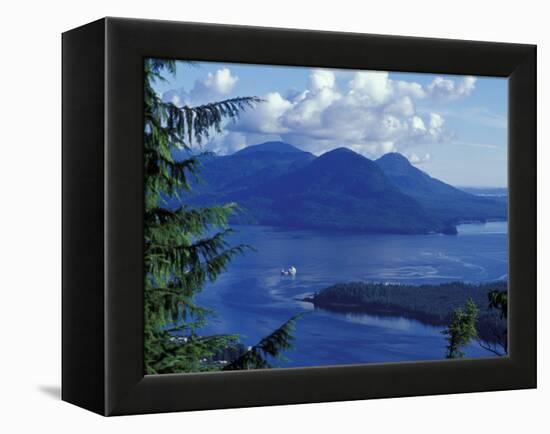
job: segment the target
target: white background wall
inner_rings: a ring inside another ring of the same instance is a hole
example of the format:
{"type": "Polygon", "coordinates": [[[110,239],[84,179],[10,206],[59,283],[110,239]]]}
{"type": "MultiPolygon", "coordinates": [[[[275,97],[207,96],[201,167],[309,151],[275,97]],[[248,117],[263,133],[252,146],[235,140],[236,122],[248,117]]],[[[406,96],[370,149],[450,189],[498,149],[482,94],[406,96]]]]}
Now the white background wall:
{"type": "Polygon", "coordinates": [[[496,432],[548,432],[549,384],[547,336],[549,324],[547,287],[550,282],[548,268],[550,237],[547,221],[550,209],[546,191],[550,186],[550,173],[544,166],[548,164],[549,60],[545,48],[549,44],[548,15],[541,1],[506,2],[397,0],[377,2],[343,0],[319,1],[280,0],[247,2],[243,0],[167,1],[40,1],[9,0],[1,3],[0,98],[0,268],[1,272],[0,297],[0,431],[7,433],[43,431],[94,433],[100,432],[216,432],[317,433],[390,432],[433,433],[496,432]],[[105,15],[358,32],[530,43],[539,45],[539,222],[539,390],[306,405],[143,416],[106,419],[59,401],[60,369],[60,229],[61,32],[105,15]]]}

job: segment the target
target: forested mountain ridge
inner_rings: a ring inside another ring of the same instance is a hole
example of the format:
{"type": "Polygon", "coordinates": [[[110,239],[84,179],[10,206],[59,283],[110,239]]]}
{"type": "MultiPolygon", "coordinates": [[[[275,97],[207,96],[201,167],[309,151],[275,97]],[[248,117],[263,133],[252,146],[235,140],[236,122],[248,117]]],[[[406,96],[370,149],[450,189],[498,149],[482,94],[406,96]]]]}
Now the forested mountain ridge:
{"type": "Polygon", "coordinates": [[[236,202],[243,211],[232,218],[232,223],[338,230],[352,230],[375,233],[395,233],[412,234],[436,232],[455,233],[454,224],[467,220],[506,219],[506,204],[487,197],[480,197],[457,189],[415,168],[402,154],[392,153],[373,161],[346,148],[337,148],[318,157],[283,142],[268,142],[263,144],[248,147],[228,156],[215,156],[205,159],[201,173],[202,182],[195,188],[189,203],[195,205],[205,205],[222,202],[236,202]]]}

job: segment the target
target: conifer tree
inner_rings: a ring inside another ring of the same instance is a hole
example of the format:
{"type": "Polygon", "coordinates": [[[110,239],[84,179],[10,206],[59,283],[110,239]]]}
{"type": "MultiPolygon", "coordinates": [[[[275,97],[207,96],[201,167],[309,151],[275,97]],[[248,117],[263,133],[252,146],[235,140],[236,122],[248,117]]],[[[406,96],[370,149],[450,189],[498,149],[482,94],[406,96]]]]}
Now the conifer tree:
{"type": "Polygon", "coordinates": [[[491,341],[484,339],[477,339],[480,346],[498,356],[505,356],[508,352],[508,328],[507,324],[508,300],[507,291],[492,290],[488,294],[488,309],[494,313],[494,319],[493,323],[489,328],[491,332],[491,341]]]}
{"type": "MultiPolygon", "coordinates": [[[[213,312],[195,304],[194,297],[208,281],[214,281],[225,268],[233,257],[247,249],[244,245],[230,246],[226,239],[231,232],[227,220],[236,210],[236,204],[224,204],[210,207],[194,208],[182,205],[175,209],[168,204],[190,191],[193,178],[198,176],[201,156],[192,150],[192,144],[202,144],[211,134],[221,132],[224,120],[235,120],[243,110],[253,107],[262,100],[255,97],[235,98],[194,107],[179,107],[160,98],[153,89],[153,82],[163,80],[163,72],[176,73],[176,62],[168,60],[149,59],[145,61],[144,116],[145,227],[144,234],[145,293],[144,300],[145,322],[144,339],[145,373],[150,374],[203,371],[221,368],[209,362],[213,355],[237,343],[238,335],[201,336],[198,330],[205,325],[206,317],[213,312]],[[176,154],[186,157],[177,159],[176,154]]],[[[273,341],[272,355],[286,348],[286,337],[273,341]]],[[[261,358],[246,367],[251,368],[267,366],[261,358]]]]}
{"type": "Polygon", "coordinates": [[[449,325],[443,332],[447,337],[448,346],[447,347],[446,358],[452,359],[455,358],[461,358],[465,355],[462,348],[470,343],[471,340],[477,337],[477,331],[476,327],[478,311],[477,307],[472,299],[468,299],[464,308],[460,307],[454,310],[449,325]]]}
{"type": "Polygon", "coordinates": [[[260,340],[258,344],[248,349],[245,353],[228,365],[224,366],[224,370],[241,370],[263,368],[271,368],[272,366],[269,362],[269,358],[274,358],[278,357],[281,351],[292,348],[292,342],[294,339],[292,333],[295,321],[300,318],[304,314],[297,314],[291,318],[269,335],[260,340]]]}
{"type": "Polygon", "coordinates": [[[202,337],[195,332],[204,324],[209,311],[195,304],[194,297],[203,287],[206,282],[215,280],[233,256],[243,251],[244,246],[229,246],[225,238],[231,232],[227,225],[228,218],[235,210],[234,204],[192,209],[184,205],[174,210],[167,206],[169,199],[178,198],[181,194],[190,190],[192,177],[197,176],[200,162],[198,155],[190,150],[193,143],[200,144],[214,132],[221,132],[223,119],[235,119],[241,111],[258,103],[259,99],[254,97],[236,98],[195,107],[181,107],[162,101],[153,88],[154,80],[163,80],[162,72],[175,73],[176,65],[174,61],[150,59],[145,62],[145,128],[144,133],[145,197],[145,370],[147,374],[209,370],[201,361],[207,360],[215,351],[236,341],[236,336],[226,335],[202,337]],[[188,151],[185,158],[177,160],[173,155],[178,151],[188,151]],[[178,339],[173,334],[179,331],[184,337],[178,339]]]}

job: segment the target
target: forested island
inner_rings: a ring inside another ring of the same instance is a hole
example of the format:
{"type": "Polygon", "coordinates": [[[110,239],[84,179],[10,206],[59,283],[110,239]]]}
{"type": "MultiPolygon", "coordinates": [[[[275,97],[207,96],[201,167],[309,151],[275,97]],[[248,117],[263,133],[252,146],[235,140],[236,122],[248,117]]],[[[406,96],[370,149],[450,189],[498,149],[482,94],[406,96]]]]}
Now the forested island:
{"type": "Polygon", "coordinates": [[[479,284],[471,284],[458,281],[433,285],[418,285],[360,282],[340,283],[326,288],[302,300],[313,303],[318,308],[342,312],[361,312],[392,316],[396,315],[408,317],[430,324],[443,326],[449,323],[454,311],[462,306],[470,299],[474,302],[478,309],[477,320],[477,330],[480,338],[488,342],[498,342],[505,333],[506,327],[506,322],[492,304],[490,294],[507,292],[507,281],[501,281],[479,284]]]}

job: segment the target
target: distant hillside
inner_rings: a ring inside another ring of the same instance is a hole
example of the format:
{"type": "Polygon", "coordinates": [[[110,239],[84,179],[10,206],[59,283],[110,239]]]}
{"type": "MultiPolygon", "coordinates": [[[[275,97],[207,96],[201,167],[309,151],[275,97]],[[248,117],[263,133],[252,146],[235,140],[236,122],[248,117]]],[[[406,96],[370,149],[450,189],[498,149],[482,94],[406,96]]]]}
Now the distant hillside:
{"type": "Polygon", "coordinates": [[[365,231],[369,232],[422,233],[439,230],[438,222],[430,217],[415,200],[402,193],[371,160],[344,148],[340,148],[324,154],[303,167],[264,182],[257,180],[258,184],[235,195],[229,195],[227,198],[243,205],[260,224],[365,231]]]}
{"type": "Polygon", "coordinates": [[[488,197],[493,197],[497,198],[502,197],[508,197],[508,189],[500,187],[466,187],[458,186],[457,188],[463,191],[477,196],[488,197]]]}
{"type": "Polygon", "coordinates": [[[284,142],[268,142],[263,144],[248,147],[231,155],[213,157],[205,161],[199,177],[204,181],[194,186],[192,197],[186,196],[185,203],[202,206],[230,202],[237,202],[245,211],[233,219],[232,223],[343,230],[353,230],[377,233],[399,233],[410,234],[436,232],[456,233],[455,224],[463,220],[484,220],[490,218],[505,218],[505,206],[491,199],[475,196],[457,189],[429,176],[411,165],[406,158],[398,154],[388,154],[375,162],[346,148],[339,148],[317,157],[284,142]]]}
{"type": "MultiPolygon", "coordinates": [[[[249,188],[260,180],[264,182],[301,167],[315,159],[313,154],[299,150],[291,145],[281,142],[267,142],[267,143],[248,147],[233,154],[225,156],[215,156],[205,161],[200,173],[202,182],[193,187],[196,193],[208,196],[210,201],[215,201],[218,196],[249,188]]],[[[202,197],[201,201],[208,200],[202,197]]]]}
{"type": "Polygon", "coordinates": [[[506,219],[506,205],[503,201],[488,197],[477,196],[458,189],[432,177],[410,164],[407,158],[397,153],[389,153],[376,160],[377,164],[397,187],[406,194],[414,198],[432,215],[442,221],[449,224],[455,224],[461,221],[499,219],[506,219]]]}
{"type": "Polygon", "coordinates": [[[287,143],[279,141],[273,141],[271,142],[266,142],[261,144],[249,146],[237,152],[232,155],[238,155],[249,154],[259,152],[265,152],[288,153],[298,154],[301,153],[307,153],[287,143]]]}

